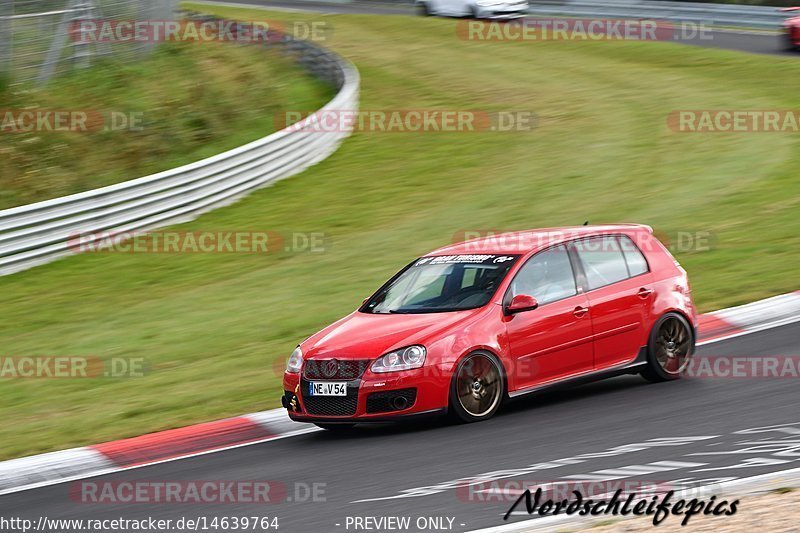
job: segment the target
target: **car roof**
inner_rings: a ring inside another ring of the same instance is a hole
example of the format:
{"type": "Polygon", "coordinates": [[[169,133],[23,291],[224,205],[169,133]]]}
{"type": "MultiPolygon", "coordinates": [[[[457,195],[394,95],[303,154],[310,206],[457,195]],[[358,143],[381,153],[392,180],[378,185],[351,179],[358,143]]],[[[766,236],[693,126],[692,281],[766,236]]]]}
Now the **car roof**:
{"type": "Polygon", "coordinates": [[[544,248],[557,243],[584,237],[612,233],[620,233],[631,234],[639,232],[645,232],[652,233],[652,227],[640,224],[612,224],[610,225],[593,225],[544,228],[521,231],[493,234],[449,245],[430,252],[426,256],[477,254],[523,254],[544,248]]]}

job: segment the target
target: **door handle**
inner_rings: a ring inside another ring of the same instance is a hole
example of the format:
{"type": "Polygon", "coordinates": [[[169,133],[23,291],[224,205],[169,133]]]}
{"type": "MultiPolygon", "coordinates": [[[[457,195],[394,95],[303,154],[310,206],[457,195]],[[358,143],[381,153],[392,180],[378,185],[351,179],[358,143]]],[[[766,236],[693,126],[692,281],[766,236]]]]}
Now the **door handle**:
{"type": "Polygon", "coordinates": [[[573,310],[573,314],[578,318],[582,317],[589,312],[589,309],[585,307],[579,306],[573,310]]]}
{"type": "Polygon", "coordinates": [[[637,294],[640,298],[645,299],[649,297],[654,291],[653,289],[645,288],[640,288],[637,294]]]}

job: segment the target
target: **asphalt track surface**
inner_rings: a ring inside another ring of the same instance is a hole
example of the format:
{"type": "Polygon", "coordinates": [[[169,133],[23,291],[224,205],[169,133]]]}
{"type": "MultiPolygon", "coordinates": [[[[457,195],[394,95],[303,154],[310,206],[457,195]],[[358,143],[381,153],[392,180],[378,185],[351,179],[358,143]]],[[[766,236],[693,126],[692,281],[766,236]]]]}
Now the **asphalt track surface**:
{"type": "MultiPolygon", "coordinates": [[[[653,385],[633,375],[527,397],[505,407],[494,419],[480,424],[450,425],[438,419],[409,426],[367,427],[342,436],[320,431],[83,480],[90,482],[131,482],[268,481],[287,490],[270,492],[276,503],[176,504],[84,503],[74,496],[76,481],[0,496],[0,516],[38,519],[165,519],[231,517],[277,517],[280,532],[356,531],[351,522],[357,517],[410,517],[412,526],[406,531],[435,530],[466,531],[500,525],[515,496],[490,491],[493,487],[516,488],[506,482],[533,484],[559,480],[614,479],[635,484],[649,481],[672,487],[699,485],[800,467],[800,415],[797,410],[800,380],[789,377],[774,379],[693,378],[653,385]],[[461,478],[475,479],[502,469],[498,485],[480,484],[457,490],[452,482],[461,478]],[[442,517],[444,527],[417,528],[416,519],[442,517]],[[307,494],[315,486],[316,498],[307,494]]],[[[800,323],[788,325],[699,347],[698,356],[800,356],[800,323]]],[[[701,44],[772,54],[780,50],[777,36],[725,33],[701,44]]],[[[364,12],[363,7],[324,5],[327,12],[364,12]]],[[[238,0],[255,4],[297,8],[295,3],[238,0]]],[[[370,13],[397,13],[399,8],[369,7],[370,13]]],[[[74,527],[50,528],[45,531],[80,531],[74,527]]],[[[522,512],[512,515],[511,521],[531,518],[522,512]]],[[[385,525],[372,531],[390,531],[385,525]]]]}
{"type": "MultiPolygon", "coordinates": [[[[726,29],[712,32],[703,36],[698,35],[694,38],[680,41],[684,44],[727,49],[752,53],[785,55],[790,56],[798,56],[798,52],[788,51],[779,35],[726,29]]],[[[283,1],[279,0],[230,0],[231,4],[245,4],[266,7],[337,14],[409,15],[414,13],[412,8],[407,5],[392,5],[388,4],[374,5],[368,5],[364,3],[346,4],[283,1]]]]}
{"type": "MultiPolygon", "coordinates": [[[[800,467],[800,416],[797,411],[800,380],[790,377],[766,379],[694,378],[653,385],[636,376],[624,376],[560,391],[545,392],[508,405],[491,421],[468,425],[448,425],[438,419],[410,426],[367,427],[342,436],[320,430],[274,441],[106,475],[88,481],[270,481],[287,488],[286,497],[273,504],[87,504],[70,496],[76,481],[0,496],[0,515],[37,520],[41,517],[68,519],[157,518],[255,516],[278,517],[281,532],[347,531],[348,517],[409,516],[413,521],[420,517],[450,517],[453,531],[466,531],[503,524],[502,516],[512,504],[507,496],[476,492],[492,487],[478,484],[475,492],[440,485],[461,478],[478,478],[491,471],[510,470],[504,481],[542,482],[569,479],[585,480],[615,478],[636,484],[650,481],[671,486],[690,486],[800,467]],[[317,502],[302,498],[305,487],[318,486],[317,502]]],[[[698,356],[800,356],[800,322],[699,347],[698,356]]],[[[512,515],[511,520],[530,519],[527,515],[512,515]]]]}

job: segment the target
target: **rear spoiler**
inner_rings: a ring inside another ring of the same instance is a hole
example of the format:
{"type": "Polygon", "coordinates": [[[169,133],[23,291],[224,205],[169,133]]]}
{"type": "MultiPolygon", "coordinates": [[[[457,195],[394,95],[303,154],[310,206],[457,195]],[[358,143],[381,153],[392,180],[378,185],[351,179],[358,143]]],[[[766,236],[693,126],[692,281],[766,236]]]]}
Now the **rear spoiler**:
{"type": "Polygon", "coordinates": [[[620,223],[614,225],[625,226],[634,227],[643,229],[647,231],[651,234],[653,234],[653,228],[650,226],[645,224],[633,223],[620,223]]]}

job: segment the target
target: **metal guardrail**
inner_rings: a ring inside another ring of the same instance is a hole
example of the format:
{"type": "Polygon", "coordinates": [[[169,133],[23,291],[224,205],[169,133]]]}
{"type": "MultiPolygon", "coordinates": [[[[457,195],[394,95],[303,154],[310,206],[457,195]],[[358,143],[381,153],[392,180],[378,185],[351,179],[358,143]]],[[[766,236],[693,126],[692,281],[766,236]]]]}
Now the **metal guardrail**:
{"type": "MultiPolygon", "coordinates": [[[[778,7],[709,3],[682,2],[654,0],[530,0],[529,14],[544,15],[574,17],[653,19],[692,22],[697,24],[704,23],[711,25],[774,30],[778,28],[787,15],[780,12],[778,7]]],[[[382,6],[413,7],[414,0],[293,0],[297,3],[313,5],[328,4],[349,4],[382,6]]]]}
{"type": "Polygon", "coordinates": [[[541,1],[531,0],[529,13],[539,15],[553,15],[571,17],[592,17],[615,18],[652,19],[680,22],[703,23],[716,26],[726,26],[776,30],[787,16],[774,7],[726,4],[694,3],[651,0],[545,0],[541,1]]]}
{"type": "MultiPolygon", "coordinates": [[[[195,163],[156,174],[85,192],[0,211],[0,275],[7,275],[75,253],[75,240],[81,235],[81,244],[101,243],[111,235],[148,230],[190,220],[208,211],[232,203],[256,189],[298,173],[324,159],[336,150],[341,142],[351,131],[316,131],[312,128],[290,127],[240,147],[195,163]]],[[[321,110],[355,110],[358,106],[360,81],[358,72],[354,66],[334,53],[308,42],[283,35],[278,44],[312,74],[334,85],[339,93],[321,110]]]]}

